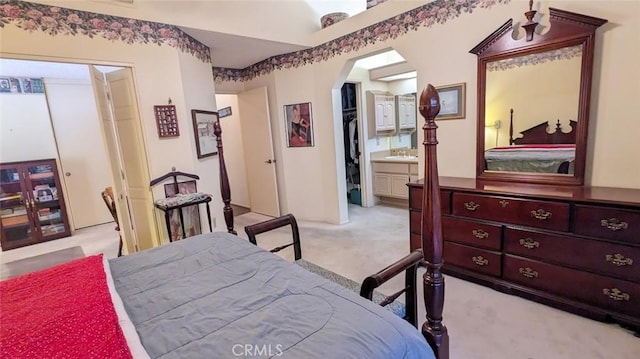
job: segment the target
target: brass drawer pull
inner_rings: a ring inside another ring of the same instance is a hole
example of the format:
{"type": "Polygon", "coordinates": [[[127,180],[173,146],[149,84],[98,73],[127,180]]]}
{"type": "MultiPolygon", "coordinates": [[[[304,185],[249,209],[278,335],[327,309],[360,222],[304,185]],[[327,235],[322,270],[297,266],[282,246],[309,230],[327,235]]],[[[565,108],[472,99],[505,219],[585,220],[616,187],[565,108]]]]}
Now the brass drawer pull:
{"type": "Polygon", "coordinates": [[[528,249],[538,248],[540,244],[539,242],[527,237],[528,238],[521,238],[519,241],[520,245],[528,249]]]}
{"type": "Polygon", "coordinates": [[[532,279],[535,278],[537,278],[539,274],[538,272],[528,267],[524,268],[519,268],[519,271],[522,276],[532,279]]]}
{"type": "Polygon", "coordinates": [[[601,222],[601,226],[609,229],[613,231],[623,230],[628,228],[628,223],[620,220],[616,218],[611,218],[609,219],[602,219],[601,222]]]}
{"type": "Polygon", "coordinates": [[[473,256],[472,259],[475,264],[479,266],[484,266],[488,265],[489,261],[485,258],[481,256],[473,256]]]}
{"type": "Polygon", "coordinates": [[[509,201],[505,200],[501,200],[502,201],[499,201],[500,204],[504,209],[507,205],[508,207],[509,201]]]}
{"type": "Polygon", "coordinates": [[[470,202],[465,202],[464,205],[467,210],[472,211],[476,211],[480,206],[480,205],[472,201],[470,202]]]}
{"type": "Polygon", "coordinates": [[[479,239],[483,239],[488,238],[489,234],[489,233],[481,229],[474,229],[473,231],[472,229],[473,236],[479,239]]]}
{"type": "Polygon", "coordinates": [[[532,209],[531,213],[532,217],[533,217],[540,220],[546,220],[550,218],[551,218],[552,214],[551,212],[546,211],[542,209],[540,209],[533,211],[532,209]]]}
{"type": "Polygon", "coordinates": [[[603,294],[606,295],[613,300],[618,301],[623,301],[621,300],[629,301],[631,296],[627,293],[622,292],[622,291],[617,288],[610,289],[606,288],[603,289],[603,294]]]}
{"type": "Polygon", "coordinates": [[[633,259],[629,258],[626,258],[622,255],[617,253],[612,255],[611,254],[605,255],[606,262],[610,262],[615,265],[620,267],[629,265],[630,267],[633,263],[633,259]]]}

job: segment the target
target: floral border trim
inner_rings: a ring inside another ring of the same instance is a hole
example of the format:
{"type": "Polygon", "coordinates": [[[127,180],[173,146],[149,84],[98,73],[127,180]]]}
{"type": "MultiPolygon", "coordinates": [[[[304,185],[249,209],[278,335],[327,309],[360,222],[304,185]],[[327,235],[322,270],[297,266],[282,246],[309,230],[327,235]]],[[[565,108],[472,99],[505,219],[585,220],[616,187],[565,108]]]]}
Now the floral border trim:
{"type": "Polygon", "coordinates": [[[582,45],[577,45],[575,46],[569,47],[538,53],[512,58],[505,59],[487,63],[486,67],[487,71],[503,71],[517,67],[530,66],[552,61],[563,60],[567,60],[575,57],[582,56],[582,45]]]}
{"type": "Polygon", "coordinates": [[[129,44],[147,44],[168,45],[190,54],[206,63],[211,63],[210,49],[206,46],[184,32],[176,26],[165,24],[102,14],[57,7],[17,0],[0,0],[0,29],[11,22],[19,28],[30,32],[41,31],[53,36],[58,35],[69,35],[73,36],[82,35],[92,38],[97,35],[114,42],[119,41],[129,44]]]}
{"type": "Polygon", "coordinates": [[[464,13],[471,13],[477,8],[490,8],[497,4],[507,4],[512,0],[438,0],[393,17],[312,48],[281,55],[274,56],[243,69],[233,69],[217,67],[213,67],[214,81],[218,83],[229,81],[244,82],[280,69],[290,69],[327,60],[339,55],[359,50],[370,45],[399,37],[411,31],[416,31],[423,27],[429,28],[436,24],[443,24],[458,17],[464,13]]]}

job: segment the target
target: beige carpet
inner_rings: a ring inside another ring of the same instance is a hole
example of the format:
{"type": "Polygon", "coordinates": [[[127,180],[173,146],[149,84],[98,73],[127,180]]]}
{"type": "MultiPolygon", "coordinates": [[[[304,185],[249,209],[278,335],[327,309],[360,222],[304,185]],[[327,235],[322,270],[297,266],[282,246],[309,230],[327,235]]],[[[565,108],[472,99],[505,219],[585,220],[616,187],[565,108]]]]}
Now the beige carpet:
{"type": "MultiPolygon", "coordinates": [[[[444,321],[449,330],[452,359],[498,359],[503,358],[570,359],[635,359],[640,358],[640,340],[630,332],[615,325],[598,322],[451,277],[447,277],[444,321]]],[[[350,223],[341,226],[299,221],[303,258],[359,282],[368,275],[374,273],[409,252],[408,210],[394,207],[378,206],[368,209],[351,205],[350,210],[350,223]]],[[[266,248],[285,243],[289,235],[289,230],[283,228],[274,233],[264,234],[258,237],[259,245],[266,248]]],[[[255,213],[248,213],[236,217],[236,228],[240,236],[247,237],[242,227],[269,218],[255,213]]],[[[399,278],[381,291],[389,293],[401,288],[403,279],[399,278]]],[[[421,321],[425,316],[424,305],[421,301],[419,313],[421,321]]],[[[287,250],[283,257],[289,260],[293,258],[292,250],[287,250]]]]}

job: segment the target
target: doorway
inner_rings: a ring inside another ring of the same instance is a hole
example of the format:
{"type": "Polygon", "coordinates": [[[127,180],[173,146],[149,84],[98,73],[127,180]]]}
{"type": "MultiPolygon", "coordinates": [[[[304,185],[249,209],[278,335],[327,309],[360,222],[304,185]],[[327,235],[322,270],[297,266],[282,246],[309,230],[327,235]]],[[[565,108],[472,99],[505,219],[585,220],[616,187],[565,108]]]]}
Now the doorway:
{"type": "Polygon", "coordinates": [[[100,196],[100,192],[107,186],[111,186],[109,165],[103,143],[89,71],[88,65],[8,59],[2,58],[0,62],[0,76],[9,77],[42,79],[44,88],[43,93],[11,94],[16,101],[8,101],[2,106],[15,107],[15,115],[9,113],[3,119],[3,129],[2,140],[5,145],[15,142],[16,146],[3,147],[2,161],[56,158],[72,231],[78,229],[93,226],[113,221],[100,196]],[[43,107],[43,112],[33,112],[33,108],[43,107]],[[38,133],[38,143],[34,142],[34,133],[38,133]],[[31,151],[26,147],[39,148],[37,152],[31,151]],[[20,125],[23,130],[17,130],[20,125]]]}
{"type": "MultiPolygon", "coordinates": [[[[121,221],[130,219],[139,225],[134,228],[149,240],[135,245],[133,232],[125,237],[126,249],[128,253],[158,245],[155,219],[151,213],[152,194],[148,189],[148,170],[141,133],[141,127],[131,68],[117,68],[101,67],[102,71],[113,72],[106,81],[115,90],[108,101],[101,101],[94,92],[92,81],[92,67],[86,64],[66,63],[1,58],[0,62],[1,76],[11,76],[42,79],[47,93],[41,99],[49,115],[33,123],[32,129],[23,132],[46,137],[51,145],[47,147],[47,153],[38,153],[38,158],[56,158],[73,230],[109,222],[113,220],[100,195],[107,186],[118,190],[117,182],[124,176],[137,186],[118,191],[118,198],[132,198],[132,202],[121,208],[121,221]],[[107,145],[107,139],[119,139],[123,146],[135,147],[137,151],[127,151],[127,158],[136,157],[139,163],[128,165],[114,165],[112,152],[107,145]],[[100,119],[98,108],[110,113],[120,114],[122,122],[114,121],[121,127],[120,135],[102,133],[105,127],[100,119]]],[[[25,150],[18,147],[8,150],[3,147],[3,161],[10,161],[4,155],[24,156],[25,150]]],[[[16,116],[23,123],[28,122],[25,116],[16,116]]],[[[3,135],[17,136],[7,131],[3,131],[3,135]]],[[[3,126],[9,119],[3,117],[3,126]]],[[[105,76],[98,70],[100,78],[105,76]]]]}
{"type": "MultiPolygon", "coordinates": [[[[392,151],[401,150],[405,152],[417,153],[417,138],[415,128],[409,130],[402,124],[398,122],[398,98],[410,97],[414,98],[417,87],[416,73],[400,53],[391,49],[350,60],[341,74],[348,73],[341,86],[342,101],[341,105],[342,115],[342,134],[336,134],[336,140],[342,138],[342,142],[335,145],[344,148],[346,162],[338,161],[337,167],[345,166],[346,180],[340,179],[338,196],[343,196],[346,191],[350,200],[341,202],[347,207],[340,210],[348,213],[348,207],[353,206],[351,191],[356,187],[360,195],[360,206],[371,207],[381,202],[381,197],[375,194],[375,188],[372,160],[383,158],[392,155],[392,151]],[[391,104],[392,130],[388,130],[383,133],[376,130],[375,112],[376,108],[371,100],[373,94],[385,94],[392,98],[391,104]],[[356,118],[358,165],[358,180],[351,181],[349,174],[357,171],[348,165],[352,147],[346,145],[350,137],[345,122],[350,121],[349,114],[356,118]],[[355,89],[355,113],[350,113],[349,91],[355,89]]],[[[412,112],[417,112],[415,105],[412,112]]]]}
{"type": "Polygon", "coordinates": [[[280,216],[280,211],[276,171],[277,160],[274,153],[268,97],[266,86],[234,94],[216,94],[216,102],[219,108],[231,107],[231,114],[220,119],[221,126],[223,131],[222,137],[230,184],[233,189],[232,205],[239,206],[241,210],[247,210],[273,217],[280,216]]]}
{"type": "Polygon", "coordinates": [[[361,183],[360,160],[360,149],[358,129],[358,115],[357,84],[352,82],[345,82],[341,89],[343,138],[345,158],[344,167],[345,165],[347,197],[349,203],[362,206],[361,183]]]}

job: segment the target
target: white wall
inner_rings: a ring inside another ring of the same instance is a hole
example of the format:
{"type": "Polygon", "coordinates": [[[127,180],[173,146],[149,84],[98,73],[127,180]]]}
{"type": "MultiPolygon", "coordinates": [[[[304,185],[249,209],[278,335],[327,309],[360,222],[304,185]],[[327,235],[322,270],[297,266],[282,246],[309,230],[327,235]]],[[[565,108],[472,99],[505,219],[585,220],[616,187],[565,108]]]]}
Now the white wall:
{"type": "Polygon", "coordinates": [[[46,99],[44,94],[3,94],[0,97],[0,162],[7,162],[57,158],[57,152],[46,99]]]}
{"type": "MultiPolygon", "coordinates": [[[[438,121],[438,159],[440,175],[475,178],[477,107],[477,57],[468,52],[508,19],[514,18],[514,22],[522,21],[526,3],[519,1],[513,1],[505,5],[496,5],[490,9],[478,8],[471,14],[465,13],[448,22],[410,32],[395,39],[377,43],[360,50],[333,57],[327,60],[298,68],[278,70],[244,84],[249,88],[255,83],[270,83],[270,98],[277,96],[277,109],[270,112],[279,119],[275,124],[282,122],[282,105],[311,100],[316,127],[315,148],[289,149],[282,141],[278,145],[283,152],[283,167],[288,210],[302,219],[319,220],[335,223],[344,222],[346,201],[338,190],[337,182],[345,178],[338,165],[342,155],[336,133],[340,103],[334,92],[346,77],[344,70],[348,63],[365,56],[391,47],[398,51],[417,72],[417,94],[429,83],[437,86],[466,82],[466,119],[438,121]]],[[[587,185],[640,188],[640,147],[636,145],[639,125],[635,119],[640,118],[640,107],[634,105],[640,92],[640,72],[636,69],[640,59],[640,42],[629,40],[635,38],[640,20],[640,2],[618,1],[601,2],[589,1],[540,1],[540,13],[548,16],[548,6],[608,19],[609,23],[598,30],[591,112],[586,174],[587,185]]],[[[336,24],[331,31],[340,31],[344,34],[362,27],[368,15],[360,14],[357,20],[336,24]]],[[[418,143],[422,142],[422,133],[418,130],[418,143]]],[[[421,157],[424,150],[419,145],[421,157]]]]}
{"type": "Polygon", "coordinates": [[[225,153],[225,160],[228,172],[232,196],[232,203],[241,206],[250,208],[250,200],[247,182],[246,163],[245,165],[242,131],[238,114],[238,106],[237,95],[215,95],[218,110],[227,107],[231,107],[232,115],[220,119],[222,130],[223,146],[225,153]]]}

